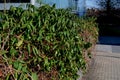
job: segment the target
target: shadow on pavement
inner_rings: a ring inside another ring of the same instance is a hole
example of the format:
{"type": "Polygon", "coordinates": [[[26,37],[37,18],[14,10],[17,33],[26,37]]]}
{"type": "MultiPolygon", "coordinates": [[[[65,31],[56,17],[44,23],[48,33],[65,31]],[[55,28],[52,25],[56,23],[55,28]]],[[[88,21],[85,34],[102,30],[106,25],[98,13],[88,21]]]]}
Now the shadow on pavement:
{"type": "Polygon", "coordinates": [[[120,36],[100,36],[99,39],[98,44],[113,45],[117,45],[120,46],[120,36]]]}

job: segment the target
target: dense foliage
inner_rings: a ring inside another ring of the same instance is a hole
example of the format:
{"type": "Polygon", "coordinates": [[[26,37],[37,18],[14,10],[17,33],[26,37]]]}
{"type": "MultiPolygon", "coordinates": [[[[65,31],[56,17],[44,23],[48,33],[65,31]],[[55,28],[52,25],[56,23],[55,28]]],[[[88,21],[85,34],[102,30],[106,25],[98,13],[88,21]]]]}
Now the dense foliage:
{"type": "Polygon", "coordinates": [[[22,8],[18,7],[11,7],[9,11],[8,10],[4,16],[1,12],[1,16],[2,20],[0,22],[0,77],[1,79],[10,80],[76,80],[77,78],[77,73],[80,68],[83,71],[87,70],[86,69],[86,63],[84,54],[84,50],[86,50],[92,46],[92,44],[96,42],[98,34],[97,33],[96,25],[95,20],[94,18],[79,18],[73,14],[66,10],[62,9],[55,9],[54,5],[51,7],[47,5],[37,8],[29,4],[28,9],[24,10],[22,8]]]}

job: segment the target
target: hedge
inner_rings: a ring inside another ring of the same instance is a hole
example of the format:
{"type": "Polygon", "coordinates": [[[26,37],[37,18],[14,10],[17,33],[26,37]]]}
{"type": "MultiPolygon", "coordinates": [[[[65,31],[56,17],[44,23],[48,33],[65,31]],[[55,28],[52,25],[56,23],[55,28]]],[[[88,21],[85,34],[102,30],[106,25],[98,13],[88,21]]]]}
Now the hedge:
{"type": "Polygon", "coordinates": [[[88,56],[89,58],[88,53],[86,53],[84,53],[84,50],[88,50],[90,47],[96,43],[98,35],[97,25],[95,22],[95,18],[80,18],[73,14],[69,11],[64,9],[56,9],[54,4],[52,7],[51,7],[47,5],[42,6],[38,8],[33,6],[34,5],[28,5],[28,9],[25,10],[20,7],[13,7],[11,6],[10,10],[3,14],[2,12],[0,16],[2,20],[0,22],[0,78],[4,80],[76,80],[78,77],[77,73],[80,69],[84,72],[86,71],[87,63],[85,54],[86,55],[87,54],[87,58],[88,56]]]}

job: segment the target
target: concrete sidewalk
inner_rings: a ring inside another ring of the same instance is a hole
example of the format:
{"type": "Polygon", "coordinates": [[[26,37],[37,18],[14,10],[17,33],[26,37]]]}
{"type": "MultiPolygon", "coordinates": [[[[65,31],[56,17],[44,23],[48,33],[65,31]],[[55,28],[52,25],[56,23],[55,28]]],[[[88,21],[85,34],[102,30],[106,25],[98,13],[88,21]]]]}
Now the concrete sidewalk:
{"type": "Polygon", "coordinates": [[[120,46],[104,45],[97,45],[95,50],[96,54],[95,58],[92,59],[92,63],[88,72],[83,80],[120,80],[120,46]]]}

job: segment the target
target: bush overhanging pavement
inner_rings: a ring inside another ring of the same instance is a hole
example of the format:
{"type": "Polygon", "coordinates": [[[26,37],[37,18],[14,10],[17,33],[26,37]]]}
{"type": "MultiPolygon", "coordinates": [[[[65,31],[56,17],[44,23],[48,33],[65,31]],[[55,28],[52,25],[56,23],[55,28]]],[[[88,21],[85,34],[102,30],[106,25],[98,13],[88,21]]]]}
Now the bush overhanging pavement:
{"type": "Polygon", "coordinates": [[[20,7],[13,7],[11,6],[10,10],[5,13],[5,14],[1,13],[0,18],[1,16],[0,27],[0,78],[6,80],[76,80],[78,76],[77,73],[80,68],[84,73],[86,71],[86,67],[87,63],[85,59],[85,55],[84,50],[88,50],[92,45],[96,43],[98,35],[97,25],[95,22],[95,18],[80,18],[75,15],[64,9],[56,9],[54,4],[52,7],[45,5],[38,8],[37,8],[31,5],[28,5],[28,9],[24,10],[20,7]]]}

